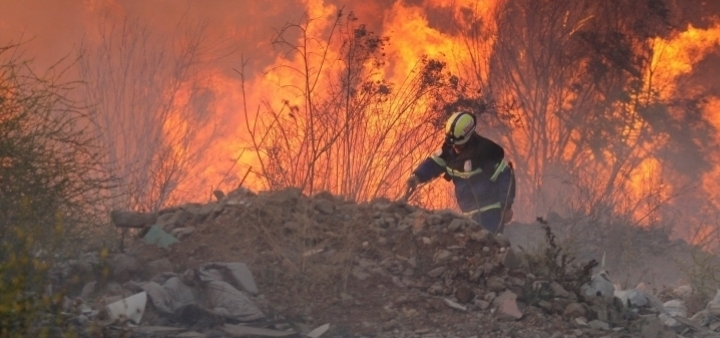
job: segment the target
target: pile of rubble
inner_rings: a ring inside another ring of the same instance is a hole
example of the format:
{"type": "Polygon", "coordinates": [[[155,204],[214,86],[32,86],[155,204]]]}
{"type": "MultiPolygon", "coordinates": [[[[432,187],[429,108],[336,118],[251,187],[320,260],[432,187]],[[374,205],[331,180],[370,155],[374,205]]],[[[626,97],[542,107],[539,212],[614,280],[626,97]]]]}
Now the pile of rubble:
{"type": "Polygon", "coordinates": [[[372,336],[377,337],[643,337],[708,336],[718,327],[713,324],[717,308],[709,307],[704,318],[687,318],[679,301],[664,303],[640,289],[621,291],[602,273],[553,281],[535,272],[524,255],[512,248],[506,237],[489,233],[470,220],[449,210],[433,212],[402,203],[382,199],[359,204],[324,193],[308,197],[293,189],[257,194],[241,189],[226,195],[217,192],[218,201],[206,204],[189,204],[152,213],[114,212],[111,219],[119,227],[133,229],[135,237],[125,252],[108,255],[90,254],[55,269],[55,283],[71,287],[65,307],[73,322],[87,334],[99,329],[111,332],[133,332],[134,336],[227,337],[237,336],[346,337],[372,336]]]}

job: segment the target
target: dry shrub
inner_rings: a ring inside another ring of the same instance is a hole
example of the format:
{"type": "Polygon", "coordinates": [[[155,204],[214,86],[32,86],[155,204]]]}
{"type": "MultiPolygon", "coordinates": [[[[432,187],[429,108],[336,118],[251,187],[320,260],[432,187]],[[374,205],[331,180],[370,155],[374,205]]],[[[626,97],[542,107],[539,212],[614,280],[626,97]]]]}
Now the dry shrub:
{"type": "Polygon", "coordinates": [[[55,262],[75,254],[84,247],[85,237],[99,224],[95,204],[104,201],[100,193],[112,183],[99,169],[100,163],[94,141],[84,129],[87,125],[83,109],[69,99],[74,84],[64,81],[65,62],[61,62],[39,76],[30,66],[30,60],[24,59],[18,45],[0,47],[0,337],[56,336],[65,329],[63,319],[59,315],[59,304],[62,299],[62,290],[49,289],[48,271],[55,262]]]}
{"type": "MultiPolygon", "coordinates": [[[[564,247],[562,243],[558,243],[556,236],[548,225],[542,225],[545,232],[545,242],[532,249],[521,248],[521,256],[525,265],[530,273],[536,276],[539,280],[543,280],[551,282],[556,282],[563,286],[566,290],[580,294],[580,287],[591,280],[593,269],[598,266],[598,262],[593,259],[583,263],[579,262],[574,252],[564,247]]],[[[524,289],[524,298],[531,300],[530,302],[542,300],[553,296],[546,289],[536,288],[532,285],[527,285],[524,289]]]]}

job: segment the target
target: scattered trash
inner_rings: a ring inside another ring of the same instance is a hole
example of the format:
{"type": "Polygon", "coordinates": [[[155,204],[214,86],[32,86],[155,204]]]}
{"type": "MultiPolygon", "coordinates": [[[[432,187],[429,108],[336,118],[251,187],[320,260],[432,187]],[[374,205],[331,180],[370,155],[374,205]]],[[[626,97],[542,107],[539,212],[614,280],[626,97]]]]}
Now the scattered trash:
{"type": "Polygon", "coordinates": [[[145,244],[153,244],[159,246],[157,247],[166,248],[172,244],[179,243],[179,240],[156,225],[152,225],[149,230],[144,237],[145,244]]]}
{"type": "Polygon", "coordinates": [[[147,300],[147,292],[142,292],[107,305],[107,309],[109,317],[114,320],[122,320],[126,319],[137,325],[139,325],[144,312],[147,300]]]}

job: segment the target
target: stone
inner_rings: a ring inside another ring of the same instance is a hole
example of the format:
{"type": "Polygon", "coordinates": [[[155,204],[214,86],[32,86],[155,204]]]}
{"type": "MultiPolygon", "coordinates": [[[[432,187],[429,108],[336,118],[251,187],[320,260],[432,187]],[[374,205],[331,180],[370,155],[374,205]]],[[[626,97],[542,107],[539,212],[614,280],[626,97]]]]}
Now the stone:
{"type": "Polygon", "coordinates": [[[588,326],[590,326],[592,328],[602,330],[610,330],[610,327],[608,323],[596,319],[589,322],[588,321],[588,326]]]}
{"type": "Polygon", "coordinates": [[[204,219],[211,216],[216,208],[217,207],[217,203],[213,202],[201,206],[198,211],[197,215],[204,219]]]}
{"type": "Polygon", "coordinates": [[[510,242],[508,238],[503,234],[498,234],[495,236],[495,240],[497,244],[501,247],[510,247],[510,242]]]}
{"type": "Polygon", "coordinates": [[[147,213],[128,211],[115,210],[111,212],[111,220],[113,224],[117,227],[130,228],[143,228],[155,224],[157,217],[157,213],[147,213]]]}
{"type": "Polygon", "coordinates": [[[563,298],[569,298],[570,295],[568,291],[566,291],[564,287],[558,283],[553,281],[550,285],[549,285],[552,291],[554,296],[555,296],[563,298]]]}
{"type": "Polygon", "coordinates": [[[91,294],[95,291],[96,283],[95,281],[85,284],[81,292],[80,298],[84,300],[87,300],[91,294]]]}
{"type": "Polygon", "coordinates": [[[162,258],[164,259],[159,259],[151,262],[147,264],[145,268],[148,278],[152,278],[157,275],[167,272],[172,272],[173,268],[172,263],[166,258],[162,258]]]}
{"type": "Polygon", "coordinates": [[[472,233],[470,236],[471,240],[476,241],[480,243],[486,244],[490,244],[492,240],[493,235],[488,231],[483,229],[477,232],[472,233]]]}
{"type": "Polygon", "coordinates": [[[184,227],[186,223],[194,217],[194,214],[186,210],[179,210],[172,214],[172,215],[165,226],[161,228],[167,232],[170,232],[176,228],[184,227]]]}
{"type": "Polygon", "coordinates": [[[181,240],[187,237],[193,233],[195,232],[196,228],[192,226],[188,226],[186,227],[176,228],[171,231],[171,235],[172,235],[181,240]]]}
{"type": "Polygon", "coordinates": [[[517,305],[516,300],[508,298],[503,300],[498,310],[498,317],[502,319],[507,319],[518,320],[522,318],[523,314],[519,309],[517,305]]]}
{"type": "Polygon", "coordinates": [[[287,336],[296,335],[297,333],[293,331],[282,331],[264,328],[259,328],[243,325],[224,324],[224,326],[220,327],[220,330],[232,336],[237,337],[253,336],[266,337],[283,337],[287,336]]]}
{"type": "Polygon", "coordinates": [[[584,317],[587,315],[587,311],[584,304],[578,303],[570,303],[565,309],[563,313],[563,316],[568,319],[572,319],[580,317],[584,317]]]}
{"type": "Polygon", "coordinates": [[[474,303],[478,308],[482,310],[486,310],[490,305],[490,303],[484,300],[480,299],[476,299],[474,302],[474,303]]]}
{"type": "Polygon", "coordinates": [[[465,223],[466,222],[461,219],[453,219],[447,227],[448,231],[453,232],[462,229],[462,228],[465,223]]]}
{"type": "Polygon", "coordinates": [[[508,299],[516,300],[518,296],[514,293],[510,291],[505,291],[496,297],[491,303],[495,306],[501,306],[504,301],[508,299]]]}
{"type": "Polygon", "coordinates": [[[314,202],[314,206],[315,210],[316,210],[323,214],[333,214],[335,211],[335,207],[331,201],[324,199],[315,199],[314,202]]]}
{"type": "Polygon", "coordinates": [[[656,317],[643,317],[643,323],[641,328],[641,332],[644,338],[658,338],[663,330],[662,322],[656,317]]]}
{"type": "Polygon", "coordinates": [[[511,270],[519,269],[522,264],[522,260],[518,256],[514,249],[510,248],[503,254],[502,262],[503,266],[511,270]]]}
{"type": "Polygon", "coordinates": [[[473,291],[469,288],[465,286],[459,286],[456,291],[455,296],[461,304],[462,303],[467,303],[471,301],[474,297],[475,295],[473,291]]]}
{"type": "Polygon", "coordinates": [[[157,220],[155,224],[159,227],[164,229],[168,227],[176,211],[174,212],[169,212],[161,214],[157,219],[157,220]]]}
{"type": "Polygon", "coordinates": [[[371,276],[363,270],[363,269],[359,267],[355,267],[352,271],[352,275],[356,278],[360,280],[364,280],[371,276]]]}
{"type": "Polygon", "coordinates": [[[491,277],[491,278],[487,280],[487,286],[490,291],[499,292],[503,291],[507,288],[503,282],[500,278],[496,277],[491,277]]]}
{"type": "Polygon", "coordinates": [[[137,259],[133,257],[126,254],[120,253],[112,256],[109,260],[109,264],[113,271],[113,275],[117,277],[120,276],[126,277],[138,271],[139,265],[137,259]]]}
{"type": "Polygon", "coordinates": [[[427,275],[432,278],[437,278],[441,276],[444,272],[445,271],[445,267],[438,267],[428,272],[427,275]]]}
{"type": "Polygon", "coordinates": [[[442,250],[435,254],[435,256],[434,261],[438,262],[442,262],[446,260],[452,256],[452,254],[450,251],[446,250],[442,250]]]}

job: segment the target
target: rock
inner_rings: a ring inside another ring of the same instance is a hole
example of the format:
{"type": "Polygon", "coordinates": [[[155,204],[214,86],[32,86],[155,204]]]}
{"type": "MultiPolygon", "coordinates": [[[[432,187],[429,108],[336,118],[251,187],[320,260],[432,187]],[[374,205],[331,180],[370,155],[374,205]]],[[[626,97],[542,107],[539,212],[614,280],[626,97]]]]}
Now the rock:
{"type": "Polygon", "coordinates": [[[137,259],[129,255],[120,253],[121,254],[116,254],[111,257],[108,262],[113,272],[113,276],[126,278],[138,271],[139,265],[137,259]]]}
{"type": "Polygon", "coordinates": [[[693,294],[693,290],[692,286],[688,285],[683,285],[674,289],[673,292],[676,296],[682,299],[686,299],[693,294]]]}
{"type": "Polygon", "coordinates": [[[330,215],[328,214],[333,214],[335,211],[335,207],[331,200],[324,199],[318,198],[314,200],[314,209],[318,211],[323,214],[330,215]]]}
{"type": "Polygon", "coordinates": [[[88,323],[89,325],[90,320],[86,315],[82,314],[76,318],[77,324],[81,326],[86,326],[88,323]]]}
{"type": "Polygon", "coordinates": [[[553,304],[548,301],[544,300],[541,300],[538,304],[538,305],[540,308],[549,312],[552,312],[553,310],[553,304]]]}
{"type": "Polygon", "coordinates": [[[96,283],[95,281],[85,284],[81,292],[80,298],[84,300],[87,300],[91,294],[95,291],[96,283]]]}
{"type": "Polygon", "coordinates": [[[503,247],[510,247],[510,242],[508,238],[503,234],[498,234],[495,236],[495,240],[498,246],[503,247]]]}
{"type": "Polygon", "coordinates": [[[446,250],[441,250],[435,255],[434,260],[436,262],[442,262],[446,260],[452,256],[452,254],[450,251],[446,250]]]}
{"type": "Polygon", "coordinates": [[[360,280],[364,280],[371,276],[362,269],[363,268],[358,267],[354,267],[352,271],[352,275],[356,278],[360,280]]]}
{"type": "Polygon", "coordinates": [[[196,228],[192,226],[186,226],[188,227],[176,228],[171,231],[171,235],[172,235],[181,240],[185,238],[195,232],[196,228]]]}
{"type": "Polygon", "coordinates": [[[195,215],[187,210],[181,209],[172,214],[166,225],[162,227],[164,231],[168,232],[172,232],[176,228],[184,227],[187,222],[192,219],[195,215]]]}
{"type": "Polygon", "coordinates": [[[465,221],[461,219],[453,219],[447,227],[448,231],[453,232],[462,229],[465,223],[465,221]]]}
{"type": "Polygon", "coordinates": [[[206,219],[212,215],[217,206],[217,203],[213,202],[214,203],[210,203],[203,205],[199,208],[197,216],[201,217],[202,219],[206,219]]]}
{"type": "Polygon", "coordinates": [[[508,298],[502,301],[498,310],[498,318],[503,319],[507,319],[518,320],[522,318],[523,314],[519,309],[517,305],[516,300],[508,298]]]}
{"type": "Polygon", "coordinates": [[[552,291],[554,296],[555,296],[563,298],[569,298],[570,294],[569,292],[565,290],[563,286],[558,283],[553,281],[550,285],[549,285],[552,291]]]}
{"type": "Polygon", "coordinates": [[[610,327],[608,323],[596,319],[589,322],[588,321],[588,326],[590,326],[592,328],[602,330],[610,330],[610,327]]]}
{"type": "Polygon", "coordinates": [[[488,302],[494,302],[494,301],[497,297],[497,293],[495,292],[490,292],[484,296],[484,300],[488,302]]]}
{"type": "Polygon", "coordinates": [[[510,248],[503,254],[502,262],[503,266],[511,270],[519,269],[522,264],[522,260],[518,256],[514,249],[510,248]]]}
{"type": "Polygon", "coordinates": [[[501,278],[495,277],[491,277],[491,278],[487,280],[487,286],[490,291],[499,292],[503,292],[506,288],[506,287],[504,283],[501,278]]]}
{"type": "Polygon", "coordinates": [[[563,313],[563,316],[568,319],[571,319],[580,317],[584,317],[587,315],[587,311],[584,304],[578,303],[570,303],[565,309],[563,313]]]}
{"type": "Polygon", "coordinates": [[[145,269],[147,277],[151,279],[157,275],[167,272],[172,272],[173,268],[172,263],[166,258],[162,258],[164,259],[159,259],[151,262],[146,265],[145,269]]]}
{"type": "Polygon", "coordinates": [[[427,275],[432,278],[437,278],[441,276],[444,272],[445,271],[445,267],[438,267],[428,272],[427,275]]]}
{"type": "Polygon", "coordinates": [[[283,337],[287,336],[296,335],[296,332],[292,331],[282,331],[264,328],[259,328],[243,325],[224,324],[220,329],[222,331],[234,337],[245,337],[249,336],[262,337],[283,337]]]}
{"type": "Polygon", "coordinates": [[[126,211],[115,210],[111,212],[111,220],[113,224],[117,227],[130,228],[144,228],[155,224],[157,217],[157,213],[144,213],[140,212],[126,211]]]}
{"type": "Polygon", "coordinates": [[[486,310],[490,305],[490,303],[484,300],[478,299],[477,298],[474,302],[474,303],[478,308],[482,310],[486,310]]]}
{"type": "Polygon", "coordinates": [[[475,295],[473,291],[469,288],[465,286],[461,286],[457,288],[455,295],[459,302],[462,303],[467,303],[471,301],[474,297],[475,295]]]}
{"type": "Polygon", "coordinates": [[[494,298],[492,302],[493,306],[499,307],[506,299],[510,299],[515,300],[517,299],[517,295],[514,293],[510,291],[506,291],[494,298]]]}
{"type": "Polygon", "coordinates": [[[641,331],[643,338],[658,338],[663,330],[662,324],[660,320],[656,317],[645,317],[642,324],[641,331]]]}
{"type": "Polygon", "coordinates": [[[485,244],[489,244],[494,241],[493,240],[493,235],[488,231],[483,229],[477,232],[472,233],[470,236],[471,239],[480,243],[485,244]]]}
{"type": "Polygon", "coordinates": [[[155,225],[163,229],[167,228],[170,224],[170,222],[174,215],[175,212],[169,212],[161,214],[157,219],[155,225]]]}

